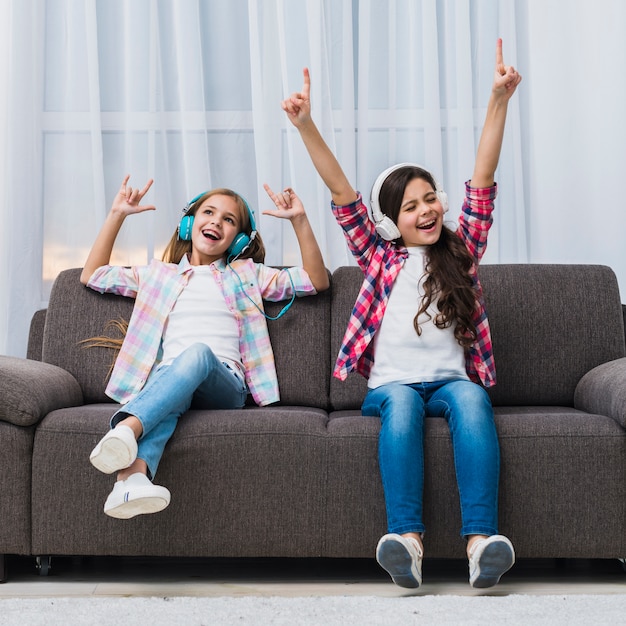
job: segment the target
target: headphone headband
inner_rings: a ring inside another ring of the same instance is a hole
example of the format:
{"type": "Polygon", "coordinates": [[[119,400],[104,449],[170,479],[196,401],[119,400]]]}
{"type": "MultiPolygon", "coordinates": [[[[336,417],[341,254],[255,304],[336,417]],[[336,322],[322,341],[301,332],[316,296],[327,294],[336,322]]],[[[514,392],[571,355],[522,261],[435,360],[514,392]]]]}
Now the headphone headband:
{"type": "Polygon", "coordinates": [[[448,212],[448,200],[447,195],[434,176],[425,168],[421,165],[414,163],[404,162],[392,166],[380,173],[373,186],[370,197],[370,206],[377,233],[384,239],[390,241],[401,238],[401,234],[393,220],[381,211],[379,197],[382,186],[390,174],[399,169],[407,167],[418,168],[427,172],[433,179],[435,183],[435,191],[439,200],[442,205],[444,212],[448,212]]]}

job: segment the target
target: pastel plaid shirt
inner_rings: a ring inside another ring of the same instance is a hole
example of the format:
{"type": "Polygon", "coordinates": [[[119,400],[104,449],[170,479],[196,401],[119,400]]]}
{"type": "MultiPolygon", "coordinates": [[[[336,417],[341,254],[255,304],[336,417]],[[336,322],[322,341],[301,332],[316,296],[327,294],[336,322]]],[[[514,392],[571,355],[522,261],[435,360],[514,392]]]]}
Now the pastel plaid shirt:
{"type": "MultiPolygon", "coordinates": [[[[372,340],[381,323],[393,285],[408,255],[406,248],[384,240],[376,234],[375,227],[359,194],[357,200],[350,205],[340,206],[331,203],[334,215],[343,229],[350,250],[365,276],[348,324],[334,369],[334,376],[344,381],[350,372],[357,371],[368,379],[374,359],[372,340]]],[[[473,188],[466,182],[466,195],[456,233],[464,242],[474,260],[471,272],[477,294],[478,305],[473,318],[477,333],[477,340],[466,352],[466,369],[471,380],[488,388],[496,384],[496,376],[490,331],[481,288],[477,273],[477,266],[486,248],[488,232],[493,222],[494,199],[497,193],[497,184],[485,189],[473,188]]]]}
{"type": "MultiPolygon", "coordinates": [[[[135,303],[127,332],[105,393],[120,403],[126,403],[141,390],[154,366],[158,363],[163,332],[167,318],[193,271],[185,255],[178,265],[154,260],[147,266],[125,267],[107,265],[97,269],[89,280],[88,287],[102,293],[111,293],[134,298],[135,303]]],[[[273,354],[265,317],[255,305],[263,309],[262,300],[278,301],[290,298],[295,290],[297,296],[314,295],[316,291],[305,269],[294,267],[284,271],[255,263],[251,259],[235,260],[229,266],[222,260],[213,263],[214,274],[223,291],[227,306],[237,320],[239,332],[239,345],[248,388],[257,404],[266,405],[280,400],[273,354]]]]}

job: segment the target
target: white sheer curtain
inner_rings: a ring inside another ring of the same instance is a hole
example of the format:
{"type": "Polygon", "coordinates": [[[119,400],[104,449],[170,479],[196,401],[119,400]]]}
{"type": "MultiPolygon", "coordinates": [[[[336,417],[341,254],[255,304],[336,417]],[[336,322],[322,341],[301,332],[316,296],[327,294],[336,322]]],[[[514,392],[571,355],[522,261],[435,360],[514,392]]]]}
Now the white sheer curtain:
{"type": "Polygon", "coordinates": [[[623,215],[614,202],[624,157],[625,75],[619,69],[625,46],[625,4],[620,0],[570,1],[566,13],[560,0],[57,0],[0,0],[2,59],[0,105],[0,166],[2,235],[0,275],[0,353],[24,356],[30,317],[35,310],[45,307],[53,279],[64,268],[81,266],[125,172],[136,186],[153,177],[156,181],[146,200],[157,205],[157,211],[129,218],[118,238],[113,263],[138,264],[160,256],[187,200],[208,187],[228,186],[243,194],[255,209],[271,265],[299,263],[299,252],[289,224],[261,214],[270,205],[261,186],[265,181],[276,189],[291,184],[303,198],[330,270],[351,262],[340,231],[330,214],[328,193],[314,171],[297,135],[279,107],[281,99],[302,85],[302,67],[311,68],[313,116],[356,187],[366,196],[377,173],[392,163],[406,160],[424,163],[445,185],[451,200],[450,220],[457,219],[465,180],[470,177],[492,78],[496,38],[503,37],[506,62],[518,66],[525,79],[511,104],[498,176],[500,187],[497,216],[485,262],[563,261],[600,262],[613,266],[626,287],[623,215]],[[571,191],[573,172],[578,191],[571,191]],[[572,56],[578,67],[567,67],[572,56]],[[598,52],[610,48],[609,58],[598,52]]]}

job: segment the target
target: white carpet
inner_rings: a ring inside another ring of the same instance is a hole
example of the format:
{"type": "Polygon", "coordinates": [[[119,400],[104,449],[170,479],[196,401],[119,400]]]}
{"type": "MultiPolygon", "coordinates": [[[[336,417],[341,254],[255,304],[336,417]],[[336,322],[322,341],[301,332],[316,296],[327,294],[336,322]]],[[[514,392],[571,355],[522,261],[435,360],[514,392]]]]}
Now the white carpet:
{"type": "Polygon", "coordinates": [[[516,595],[491,597],[431,596],[395,598],[380,598],[371,596],[286,598],[282,597],[221,597],[109,598],[103,597],[83,598],[0,599],[0,625],[5,626],[53,626],[57,624],[73,625],[116,626],[123,624],[158,626],[181,624],[192,626],[219,624],[291,626],[319,624],[325,626],[368,625],[478,625],[482,626],[499,625],[602,625],[626,623],[626,595],[572,595],[554,596],[516,595]]]}

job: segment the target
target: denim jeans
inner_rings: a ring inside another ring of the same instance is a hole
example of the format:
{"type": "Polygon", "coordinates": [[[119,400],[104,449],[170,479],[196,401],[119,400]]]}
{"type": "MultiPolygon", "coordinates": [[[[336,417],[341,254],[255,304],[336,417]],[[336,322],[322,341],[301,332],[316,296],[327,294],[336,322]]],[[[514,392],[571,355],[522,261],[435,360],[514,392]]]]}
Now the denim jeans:
{"type": "Polygon", "coordinates": [[[172,435],[177,425],[179,417],[190,408],[209,409],[242,408],[246,402],[247,388],[240,375],[218,359],[206,344],[196,343],[185,350],[169,365],[162,365],[152,372],[142,390],[130,401],[115,413],[111,419],[111,428],[130,415],[137,417],[142,424],[143,432],[138,441],[138,457],[147,463],[150,478],[154,477],[167,442],[172,435]]]}
{"type": "Polygon", "coordinates": [[[472,534],[497,535],[497,507],[500,457],[498,440],[489,396],[481,386],[466,380],[452,380],[432,383],[406,384],[387,384],[368,391],[362,406],[362,415],[381,417],[381,429],[379,437],[379,462],[386,504],[388,532],[401,534],[411,532],[423,533],[425,529],[423,521],[424,447],[424,419],[426,415],[446,418],[450,430],[461,509],[462,523],[461,535],[465,537],[472,534]]]}

